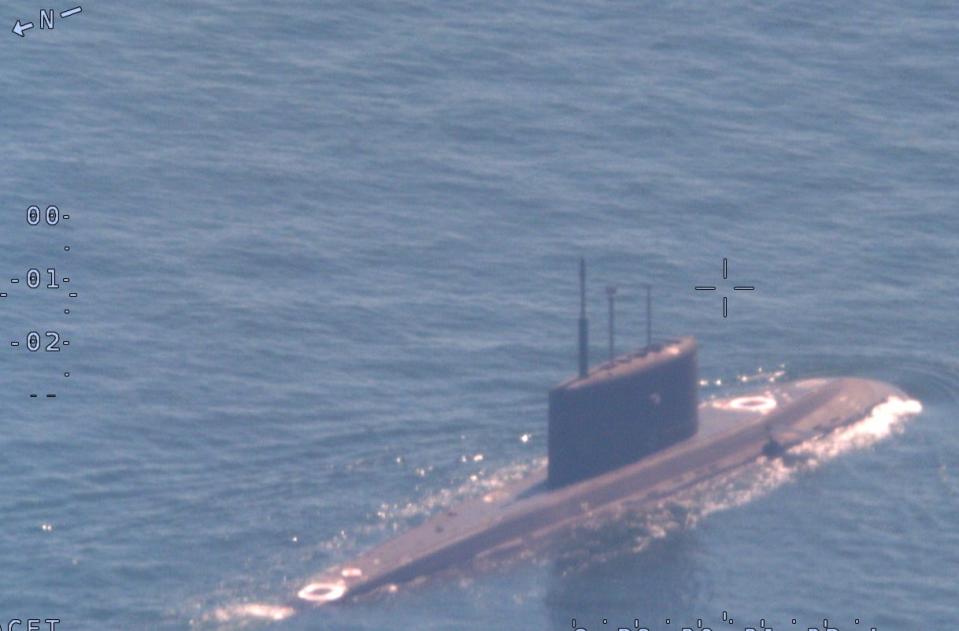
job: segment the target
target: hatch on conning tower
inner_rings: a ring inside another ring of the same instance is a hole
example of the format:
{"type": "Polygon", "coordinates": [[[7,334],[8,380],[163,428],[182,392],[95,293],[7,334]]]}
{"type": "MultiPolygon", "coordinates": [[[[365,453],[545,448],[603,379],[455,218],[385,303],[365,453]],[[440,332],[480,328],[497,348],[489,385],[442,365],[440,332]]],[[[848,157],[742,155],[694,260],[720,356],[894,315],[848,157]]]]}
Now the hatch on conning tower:
{"type": "Polygon", "coordinates": [[[579,323],[579,375],[556,386],[549,392],[548,464],[548,485],[554,488],[582,480],[628,464],[695,434],[698,428],[698,381],[695,339],[688,337],[649,344],[638,351],[617,357],[592,368],[588,368],[587,345],[588,326],[585,309],[585,264],[580,261],[581,305],[579,323]]]}

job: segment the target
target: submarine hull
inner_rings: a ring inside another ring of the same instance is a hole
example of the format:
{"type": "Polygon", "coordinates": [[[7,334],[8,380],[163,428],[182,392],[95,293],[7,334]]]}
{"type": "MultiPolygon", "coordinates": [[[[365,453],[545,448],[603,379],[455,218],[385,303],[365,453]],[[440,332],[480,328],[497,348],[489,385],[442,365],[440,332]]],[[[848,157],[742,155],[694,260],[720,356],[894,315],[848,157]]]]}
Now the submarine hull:
{"type": "Polygon", "coordinates": [[[873,408],[893,397],[908,398],[901,390],[883,382],[854,378],[806,380],[776,385],[743,396],[705,401],[698,406],[699,430],[695,435],[635,462],[555,490],[547,482],[547,471],[541,471],[514,485],[452,508],[343,565],[335,567],[298,591],[296,604],[317,606],[348,599],[377,589],[408,582],[500,550],[515,547],[627,503],[633,507],[660,500],[687,487],[742,466],[770,454],[770,444],[783,450],[866,417],[873,408]]]}

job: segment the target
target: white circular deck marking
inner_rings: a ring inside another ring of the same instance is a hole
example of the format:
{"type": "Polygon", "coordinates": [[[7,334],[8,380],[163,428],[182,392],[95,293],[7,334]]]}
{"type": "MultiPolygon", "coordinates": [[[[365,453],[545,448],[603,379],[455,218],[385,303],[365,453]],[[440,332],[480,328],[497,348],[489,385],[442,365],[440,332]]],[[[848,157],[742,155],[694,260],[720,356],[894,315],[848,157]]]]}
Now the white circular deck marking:
{"type": "Polygon", "coordinates": [[[321,604],[337,600],[345,594],[346,590],[346,586],[343,582],[332,583],[319,582],[315,583],[311,583],[301,589],[297,594],[300,599],[321,604]]]}
{"type": "Polygon", "coordinates": [[[728,408],[731,409],[756,412],[764,414],[776,408],[777,403],[774,397],[766,395],[764,396],[754,396],[740,397],[729,401],[728,408]]]}

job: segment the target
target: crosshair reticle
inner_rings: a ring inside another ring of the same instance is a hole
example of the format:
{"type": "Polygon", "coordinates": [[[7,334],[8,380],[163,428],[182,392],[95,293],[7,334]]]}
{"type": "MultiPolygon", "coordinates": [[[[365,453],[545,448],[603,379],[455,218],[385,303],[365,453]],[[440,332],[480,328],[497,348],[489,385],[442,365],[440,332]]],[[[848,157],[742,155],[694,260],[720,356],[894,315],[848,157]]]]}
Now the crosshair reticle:
{"type": "MultiPolygon", "coordinates": [[[[755,291],[755,286],[738,285],[731,288],[735,291],[755,291]]],[[[727,318],[728,312],[728,300],[726,296],[723,296],[722,301],[722,310],[723,318],[727,318]]],[[[725,281],[728,277],[728,259],[724,257],[722,264],[722,274],[725,281]]],[[[717,291],[717,286],[704,286],[702,285],[693,287],[697,291],[717,291]]]]}

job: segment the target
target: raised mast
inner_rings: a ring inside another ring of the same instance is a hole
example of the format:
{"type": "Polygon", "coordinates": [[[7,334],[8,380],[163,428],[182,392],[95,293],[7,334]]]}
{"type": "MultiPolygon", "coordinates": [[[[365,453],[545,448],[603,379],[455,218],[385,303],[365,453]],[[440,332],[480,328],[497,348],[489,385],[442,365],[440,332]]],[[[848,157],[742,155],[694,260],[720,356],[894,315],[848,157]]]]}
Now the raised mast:
{"type": "Polygon", "coordinates": [[[588,373],[588,321],[586,315],[586,267],[585,260],[581,257],[580,264],[580,314],[578,323],[579,327],[578,338],[578,366],[580,378],[586,377],[588,373]]]}

